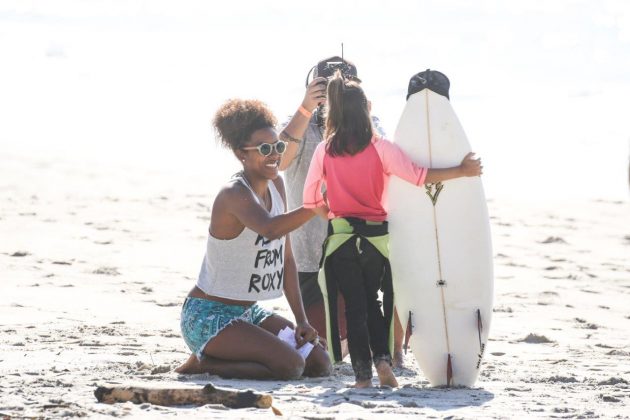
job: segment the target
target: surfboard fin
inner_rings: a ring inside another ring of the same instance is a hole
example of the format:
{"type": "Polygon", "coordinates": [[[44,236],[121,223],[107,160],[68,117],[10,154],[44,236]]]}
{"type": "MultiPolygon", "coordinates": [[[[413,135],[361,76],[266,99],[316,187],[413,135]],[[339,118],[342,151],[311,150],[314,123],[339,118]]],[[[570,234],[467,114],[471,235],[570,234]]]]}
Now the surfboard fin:
{"type": "Polygon", "coordinates": [[[447,387],[450,387],[452,384],[452,379],[453,375],[452,366],[451,356],[449,352],[448,356],[447,365],[447,387]]]}
{"type": "Polygon", "coordinates": [[[481,316],[480,309],[477,309],[477,323],[479,342],[480,347],[480,351],[478,355],[478,359],[477,363],[476,368],[479,369],[481,364],[485,349],[485,345],[482,341],[482,337],[483,325],[481,316]]]}
{"type": "Polygon", "coordinates": [[[483,348],[481,335],[483,330],[483,326],[480,311],[480,309],[477,309],[477,321],[478,333],[480,349],[481,351],[483,348]]]}
{"type": "Polygon", "coordinates": [[[405,334],[404,347],[405,354],[407,354],[407,351],[410,338],[413,332],[412,313],[413,312],[409,311],[406,328],[405,334]]]}

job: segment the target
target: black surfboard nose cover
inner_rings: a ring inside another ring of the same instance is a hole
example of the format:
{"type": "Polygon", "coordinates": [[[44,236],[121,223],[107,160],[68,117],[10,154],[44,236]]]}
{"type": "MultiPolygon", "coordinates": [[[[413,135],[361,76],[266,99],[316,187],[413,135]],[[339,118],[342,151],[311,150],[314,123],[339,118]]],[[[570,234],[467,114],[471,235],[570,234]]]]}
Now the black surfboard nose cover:
{"type": "Polygon", "coordinates": [[[408,89],[407,100],[412,95],[425,89],[429,89],[436,93],[446,97],[446,98],[450,100],[449,95],[450,82],[446,75],[438,71],[428,69],[419,73],[418,73],[411,77],[408,89]]]}

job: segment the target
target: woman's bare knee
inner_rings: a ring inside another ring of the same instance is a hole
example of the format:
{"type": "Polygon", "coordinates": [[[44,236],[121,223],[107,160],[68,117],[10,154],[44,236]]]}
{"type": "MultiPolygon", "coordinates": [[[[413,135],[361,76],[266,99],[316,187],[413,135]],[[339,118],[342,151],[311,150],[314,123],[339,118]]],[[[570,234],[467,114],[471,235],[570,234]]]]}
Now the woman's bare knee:
{"type": "Polygon", "coordinates": [[[313,377],[326,377],[331,375],[332,371],[332,364],[327,352],[320,348],[316,347],[311,353],[307,359],[306,364],[304,371],[304,376],[313,377]]]}
{"type": "Polygon", "coordinates": [[[278,379],[287,380],[292,380],[299,379],[304,372],[305,366],[305,361],[297,352],[293,351],[290,356],[284,357],[279,357],[278,362],[271,369],[274,374],[278,379]]]}

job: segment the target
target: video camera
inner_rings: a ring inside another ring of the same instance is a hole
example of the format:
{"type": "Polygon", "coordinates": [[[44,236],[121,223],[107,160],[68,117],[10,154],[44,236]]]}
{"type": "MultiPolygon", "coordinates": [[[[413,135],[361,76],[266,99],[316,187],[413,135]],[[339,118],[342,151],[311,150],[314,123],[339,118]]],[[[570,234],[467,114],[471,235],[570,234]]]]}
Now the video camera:
{"type": "Polygon", "coordinates": [[[355,66],[344,61],[338,60],[340,61],[325,61],[318,63],[315,69],[314,73],[314,77],[323,77],[329,80],[334,74],[339,69],[344,77],[353,80],[357,80],[357,71],[355,66]]]}
{"type": "MultiPolygon", "coordinates": [[[[327,80],[320,83],[327,85],[328,81],[332,78],[337,70],[340,70],[344,78],[361,83],[361,81],[357,76],[357,69],[353,64],[343,59],[343,43],[342,45],[342,57],[336,56],[318,62],[309,72],[307,75],[305,86],[308,87],[311,74],[313,75],[313,78],[322,77],[327,80]]],[[[321,103],[317,108],[315,112],[317,124],[321,127],[324,125],[324,113],[323,106],[321,103]]]]}
{"type": "Polygon", "coordinates": [[[308,86],[311,73],[313,74],[313,78],[321,77],[329,79],[335,74],[336,70],[340,70],[344,78],[360,82],[362,81],[357,77],[357,69],[353,64],[349,63],[341,57],[335,56],[325,60],[320,61],[317,65],[312,68],[307,75],[305,86],[308,86]]]}

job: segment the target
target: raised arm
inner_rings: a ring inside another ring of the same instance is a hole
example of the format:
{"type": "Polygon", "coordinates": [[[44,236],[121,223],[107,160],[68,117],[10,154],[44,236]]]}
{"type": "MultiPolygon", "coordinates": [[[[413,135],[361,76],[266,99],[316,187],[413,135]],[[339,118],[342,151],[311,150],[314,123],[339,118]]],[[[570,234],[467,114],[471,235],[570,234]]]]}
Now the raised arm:
{"type": "Polygon", "coordinates": [[[312,112],[318,105],[326,99],[326,79],[321,77],[313,79],[307,88],[305,95],[300,108],[295,113],[287,125],[280,132],[279,138],[288,142],[288,147],[281,159],[279,170],[283,171],[290,166],[297,154],[310,120],[310,116],[307,112],[312,112]]]}

